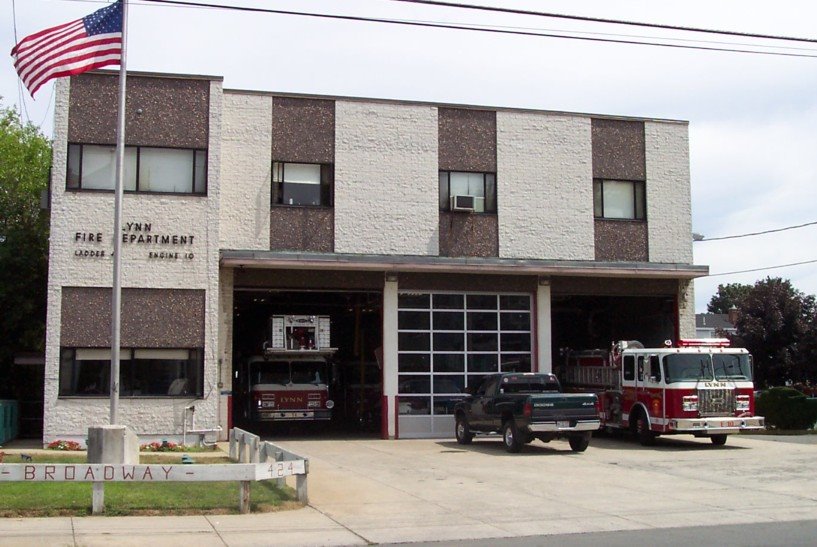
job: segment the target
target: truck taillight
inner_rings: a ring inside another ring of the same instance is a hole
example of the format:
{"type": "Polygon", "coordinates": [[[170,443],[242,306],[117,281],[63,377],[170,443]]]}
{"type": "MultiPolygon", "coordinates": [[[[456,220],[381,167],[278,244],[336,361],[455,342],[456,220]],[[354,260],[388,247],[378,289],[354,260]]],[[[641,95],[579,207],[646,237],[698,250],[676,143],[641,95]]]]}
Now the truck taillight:
{"type": "Polygon", "coordinates": [[[533,408],[532,403],[529,401],[524,404],[523,409],[523,415],[526,417],[531,417],[533,413],[533,408]]]}
{"type": "Polygon", "coordinates": [[[736,411],[750,411],[750,395],[736,395],[736,411]]]}
{"type": "Polygon", "coordinates": [[[682,400],[682,410],[688,412],[696,412],[698,409],[698,395],[690,395],[688,396],[684,396],[682,400]]]}
{"type": "Polygon", "coordinates": [[[595,407],[596,413],[600,415],[602,411],[601,402],[599,398],[597,397],[595,400],[595,407]]]}

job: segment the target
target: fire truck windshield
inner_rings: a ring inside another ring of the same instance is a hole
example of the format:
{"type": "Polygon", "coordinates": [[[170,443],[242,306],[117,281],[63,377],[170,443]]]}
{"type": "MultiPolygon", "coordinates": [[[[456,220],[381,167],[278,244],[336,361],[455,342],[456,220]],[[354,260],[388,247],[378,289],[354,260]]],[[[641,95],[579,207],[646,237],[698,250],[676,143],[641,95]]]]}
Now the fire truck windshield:
{"type": "Polygon", "coordinates": [[[253,384],[278,384],[282,385],[295,384],[322,384],[327,382],[327,364],[323,362],[300,362],[278,361],[254,363],[252,372],[253,384]]]}
{"type": "Polygon", "coordinates": [[[669,383],[685,381],[711,381],[713,377],[712,362],[709,354],[669,354],[664,357],[664,365],[666,382],[669,383]]]}
{"type": "Polygon", "coordinates": [[[285,385],[290,383],[290,371],[288,362],[274,362],[260,362],[253,364],[252,376],[254,384],[278,384],[285,385]]]}
{"type": "Polygon", "coordinates": [[[713,354],[712,358],[714,367],[715,377],[718,380],[752,380],[751,360],[749,354],[713,354]]]}

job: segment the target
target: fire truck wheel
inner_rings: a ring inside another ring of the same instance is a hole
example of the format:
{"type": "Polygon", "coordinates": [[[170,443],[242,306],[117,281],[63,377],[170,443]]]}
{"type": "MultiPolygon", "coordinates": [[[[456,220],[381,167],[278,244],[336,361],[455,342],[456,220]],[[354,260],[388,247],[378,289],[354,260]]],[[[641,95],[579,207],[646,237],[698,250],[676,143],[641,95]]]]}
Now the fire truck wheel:
{"type": "Polygon", "coordinates": [[[710,440],[713,445],[720,446],[725,445],[725,444],[727,440],[727,435],[725,434],[715,434],[717,435],[712,435],[710,436],[710,440]]]}
{"type": "Polygon", "coordinates": [[[637,414],[635,426],[637,438],[642,446],[651,446],[655,444],[656,435],[650,430],[648,421],[642,410],[637,414]]]}
{"type": "Polygon", "coordinates": [[[461,414],[456,416],[455,434],[457,442],[464,445],[472,443],[473,435],[470,431],[470,428],[466,418],[461,414]]]}
{"type": "Polygon", "coordinates": [[[568,440],[572,451],[577,452],[584,452],[588,448],[590,441],[591,437],[591,433],[586,433],[579,435],[571,435],[568,440]]]}
{"type": "Polygon", "coordinates": [[[511,453],[516,453],[520,451],[522,447],[522,444],[518,430],[513,419],[509,419],[504,422],[502,431],[504,444],[507,451],[511,453]]]}

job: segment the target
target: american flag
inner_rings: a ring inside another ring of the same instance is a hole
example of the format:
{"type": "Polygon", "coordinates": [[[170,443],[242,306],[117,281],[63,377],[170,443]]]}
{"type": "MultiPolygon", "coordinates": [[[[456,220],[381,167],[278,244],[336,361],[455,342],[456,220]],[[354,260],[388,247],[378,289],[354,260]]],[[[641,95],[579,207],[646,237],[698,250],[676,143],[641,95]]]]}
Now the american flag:
{"type": "Polygon", "coordinates": [[[32,95],[45,83],[51,79],[78,74],[104,66],[120,64],[122,51],[122,2],[118,1],[81,19],[46,29],[26,37],[17,44],[11,51],[17,73],[32,95]]]}

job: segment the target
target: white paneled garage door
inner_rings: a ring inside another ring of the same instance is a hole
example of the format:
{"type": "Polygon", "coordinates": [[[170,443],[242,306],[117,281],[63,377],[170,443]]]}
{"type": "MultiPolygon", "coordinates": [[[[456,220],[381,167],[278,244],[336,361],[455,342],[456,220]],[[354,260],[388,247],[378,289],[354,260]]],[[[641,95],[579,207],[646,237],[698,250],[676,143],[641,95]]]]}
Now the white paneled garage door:
{"type": "Polygon", "coordinates": [[[400,438],[423,437],[453,437],[453,405],[463,396],[466,386],[474,386],[484,374],[502,371],[531,371],[532,339],[531,294],[424,292],[401,292],[398,297],[398,430],[400,438]]]}

